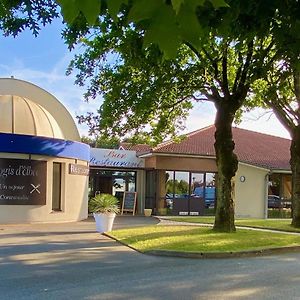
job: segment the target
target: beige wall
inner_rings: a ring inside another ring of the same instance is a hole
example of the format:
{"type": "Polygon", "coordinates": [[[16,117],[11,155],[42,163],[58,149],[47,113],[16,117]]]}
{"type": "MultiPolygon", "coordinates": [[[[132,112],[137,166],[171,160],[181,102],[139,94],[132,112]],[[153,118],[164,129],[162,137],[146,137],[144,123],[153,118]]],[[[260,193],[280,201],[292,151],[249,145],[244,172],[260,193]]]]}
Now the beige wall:
{"type": "Polygon", "coordinates": [[[286,199],[291,199],[292,193],[292,176],[289,174],[284,174],[282,179],[283,187],[283,197],[286,199]]]}
{"type": "Polygon", "coordinates": [[[65,107],[52,95],[46,91],[39,87],[35,85],[25,81],[12,78],[0,78],[0,95],[15,95],[27,98],[35,103],[39,104],[47,110],[54,118],[62,130],[64,135],[65,139],[69,140],[80,141],[80,136],[74,121],[72,117],[65,107]]]}
{"type": "Polygon", "coordinates": [[[237,217],[265,218],[266,196],[266,175],[268,174],[268,170],[254,167],[246,165],[239,163],[238,171],[235,177],[235,213],[237,217]],[[240,179],[241,175],[245,177],[245,182],[241,182],[240,179]]]}
{"type": "Polygon", "coordinates": [[[217,172],[217,168],[216,166],[215,159],[195,158],[183,157],[161,156],[157,156],[155,157],[145,158],[145,164],[146,168],[154,168],[162,170],[172,170],[193,171],[200,171],[213,172],[217,172]]]}
{"type": "Polygon", "coordinates": [[[146,174],[145,170],[138,170],[137,173],[136,185],[137,197],[137,210],[138,214],[142,214],[144,213],[145,201],[146,178],[146,174]]]}
{"type": "MultiPolygon", "coordinates": [[[[9,223],[23,223],[46,222],[54,222],[77,221],[87,218],[87,214],[88,176],[74,175],[68,174],[69,163],[75,163],[75,159],[69,159],[55,158],[44,156],[31,155],[31,160],[42,160],[47,161],[47,178],[46,205],[38,206],[40,205],[0,205],[0,224],[9,223]],[[52,180],[53,162],[59,162],[63,164],[62,189],[62,211],[56,212],[52,211],[52,180]]],[[[0,153],[0,158],[5,158],[28,159],[29,155],[23,154],[0,153]]],[[[83,161],[77,160],[78,164],[87,166],[87,162],[83,161]]]]}

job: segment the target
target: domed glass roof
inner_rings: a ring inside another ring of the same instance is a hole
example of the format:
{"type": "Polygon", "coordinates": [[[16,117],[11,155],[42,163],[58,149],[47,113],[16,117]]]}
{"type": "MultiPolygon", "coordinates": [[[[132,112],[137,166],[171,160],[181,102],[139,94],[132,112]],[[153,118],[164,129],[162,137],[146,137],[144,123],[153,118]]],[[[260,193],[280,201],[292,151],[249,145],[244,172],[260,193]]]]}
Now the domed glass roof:
{"type": "Polygon", "coordinates": [[[44,108],[40,105],[26,98],[14,95],[0,95],[0,133],[8,133],[29,135],[40,136],[63,139],[65,138],[60,127],[52,115],[44,108]]]}

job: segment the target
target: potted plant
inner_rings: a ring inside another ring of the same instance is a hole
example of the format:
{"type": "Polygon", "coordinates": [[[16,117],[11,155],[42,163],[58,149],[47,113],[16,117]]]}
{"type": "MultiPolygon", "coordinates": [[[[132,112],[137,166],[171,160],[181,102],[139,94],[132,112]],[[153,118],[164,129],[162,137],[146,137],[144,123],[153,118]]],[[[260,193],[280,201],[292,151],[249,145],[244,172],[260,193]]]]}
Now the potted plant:
{"type": "Polygon", "coordinates": [[[152,213],[152,209],[149,209],[145,208],[144,210],[144,214],[146,217],[150,217],[152,213]]]}
{"type": "Polygon", "coordinates": [[[93,215],[96,223],[96,230],[101,233],[111,231],[116,214],[120,211],[118,204],[118,199],[115,197],[109,194],[99,194],[89,200],[89,211],[94,214],[93,215]]]}

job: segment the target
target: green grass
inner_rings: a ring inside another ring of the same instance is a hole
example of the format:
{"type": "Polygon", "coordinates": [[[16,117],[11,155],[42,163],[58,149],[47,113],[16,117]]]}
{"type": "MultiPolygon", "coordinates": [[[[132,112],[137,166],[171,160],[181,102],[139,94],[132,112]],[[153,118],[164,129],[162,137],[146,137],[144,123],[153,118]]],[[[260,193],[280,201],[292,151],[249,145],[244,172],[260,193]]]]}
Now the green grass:
{"type": "MultiPolygon", "coordinates": [[[[290,225],[291,223],[291,219],[240,219],[236,219],[234,223],[238,226],[248,226],[252,227],[261,228],[271,229],[284,231],[295,232],[300,232],[300,228],[295,228],[290,225]]],[[[214,222],[214,217],[172,217],[171,220],[182,222],[198,223],[213,224],[214,222]]]]}
{"type": "Polygon", "coordinates": [[[291,246],[300,246],[300,236],[291,235],[280,233],[274,233],[258,231],[240,229],[235,233],[218,233],[208,228],[196,226],[150,226],[146,227],[139,227],[113,231],[109,234],[121,242],[130,246],[142,252],[154,250],[163,250],[187,252],[191,252],[206,253],[213,252],[217,253],[222,252],[235,252],[266,249],[273,248],[291,246]]]}

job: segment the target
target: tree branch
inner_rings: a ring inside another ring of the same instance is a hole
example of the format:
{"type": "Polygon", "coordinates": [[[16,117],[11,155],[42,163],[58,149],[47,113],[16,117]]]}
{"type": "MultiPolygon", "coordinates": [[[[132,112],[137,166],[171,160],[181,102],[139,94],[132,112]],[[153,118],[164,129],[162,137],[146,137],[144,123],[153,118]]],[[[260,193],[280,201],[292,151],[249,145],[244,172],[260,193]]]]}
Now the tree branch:
{"type": "Polygon", "coordinates": [[[226,98],[229,98],[230,94],[228,84],[228,76],[227,71],[228,73],[227,67],[228,59],[227,61],[228,50],[228,46],[226,42],[225,45],[225,46],[222,59],[222,85],[221,85],[223,93],[226,98]]]}

